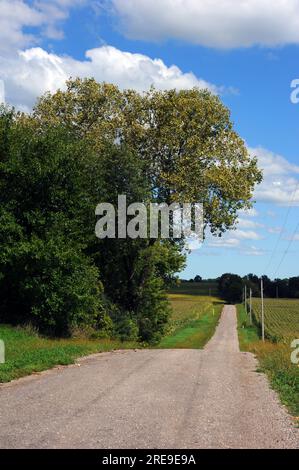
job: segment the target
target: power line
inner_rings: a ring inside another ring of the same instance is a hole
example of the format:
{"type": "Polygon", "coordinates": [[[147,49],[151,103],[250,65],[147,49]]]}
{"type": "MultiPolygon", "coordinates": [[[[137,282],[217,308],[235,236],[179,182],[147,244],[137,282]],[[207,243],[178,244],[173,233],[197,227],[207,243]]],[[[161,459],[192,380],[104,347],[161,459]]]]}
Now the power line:
{"type": "Polygon", "coordinates": [[[277,269],[276,270],[274,274],[274,278],[275,278],[281,267],[287,255],[289,250],[291,247],[293,242],[294,242],[296,234],[298,233],[299,229],[299,221],[289,242],[288,246],[284,253],[280,262],[277,269]]]}
{"type": "Polygon", "coordinates": [[[288,208],[284,222],[279,234],[279,236],[272,252],[270,256],[270,258],[265,270],[263,271],[266,273],[270,267],[275,256],[280,242],[282,239],[283,234],[290,215],[291,211],[293,207],[293,202],[295,201],[295,197],[298,189],[299,189],[299,181],[297,181],[297,183],[292,195],[288,208]]]}

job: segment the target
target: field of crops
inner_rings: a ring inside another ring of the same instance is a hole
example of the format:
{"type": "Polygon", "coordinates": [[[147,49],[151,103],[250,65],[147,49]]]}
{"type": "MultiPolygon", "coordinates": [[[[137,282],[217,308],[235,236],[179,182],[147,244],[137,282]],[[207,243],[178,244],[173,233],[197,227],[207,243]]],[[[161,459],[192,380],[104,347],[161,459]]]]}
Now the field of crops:
{"type": "Polygon", "coordinates": [[[171,307],[171,313],[168,330],[166,335],[159,344],[157,348],[167,348],[200,349],[204,347],[207,342],[212,336],[218,323],[223,306],[223,302],[217,297],[206,295],[201,295],[202,290],[194,282],[192,287],[183,283],[169,293],[169,299],[171,307]]]}
{"type": "Polygon", "coordinates": [[[194,320],[197,320],[208,311],[212,312],[215,304],[221,303],[218,298],[211,297],[207,296],[201,296],[178,294],[170,294],[169,298],[172,309],[171,322],[170,320],[173,330],[183,326],[194,320]]]}
{"type": "MultiPolygon", "coordinates": [[[[264,305],[265,313],[265,333],[268,338],[275,341],[280,341],[299,338],[299,300],[283,299],[265,299],[264,305]]],[[[257,324],[261,325],[262,310],[261,305],[261,299],[253,299],[253,308],[254,318],[257,324]]]]}

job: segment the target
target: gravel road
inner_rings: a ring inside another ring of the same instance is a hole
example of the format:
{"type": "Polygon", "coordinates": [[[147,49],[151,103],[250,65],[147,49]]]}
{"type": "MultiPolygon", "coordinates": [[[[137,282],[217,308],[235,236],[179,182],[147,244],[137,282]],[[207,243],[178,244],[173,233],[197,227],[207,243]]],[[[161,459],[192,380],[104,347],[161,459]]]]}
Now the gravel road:
{"type": "Polygon", "coordinates": [[[239,352],[236,324],[236,312],[234,307],[226,306],[214,336],[204,350],[155,350],[121,351],[96,355],[84,359],[77,365],[58,369],[0,386],[0,448],[232,448],[299,448],[299,436],[284,408],[279,404],[276,394],[270,389],[265,376],[255,372],[257,364],[252,354],[239,352]]]}

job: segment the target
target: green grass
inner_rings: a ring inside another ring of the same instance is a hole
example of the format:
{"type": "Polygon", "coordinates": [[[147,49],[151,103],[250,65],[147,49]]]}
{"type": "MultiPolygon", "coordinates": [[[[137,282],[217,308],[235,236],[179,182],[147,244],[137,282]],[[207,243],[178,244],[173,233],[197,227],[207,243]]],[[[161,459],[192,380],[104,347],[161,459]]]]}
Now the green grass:
{"type": "Polygon", "coordinates": [[[222,309],[217,305],[214,316],[211,311],[202,316],[201,318],[192,322],[187,326],[180,329],[171,335],[165,337],[158,346],[158,348],[177,349],[202,349],[212,336],[219,321],[220,315],[222,309]]]}
{"type": "Polygon", "coordinates": [[[29,330],[4,325],[0,325],[0,337],[5,343],[6,360],[5,364],[0,364],[0,383],[8,382],[12,380],[20,377],[52,368],[58,365],[66,365],[73,364],[76,358],[95,353],[120,349],[137,348],[138,344],[130,342],[123,342],[106,339],[95,340],[79,339],[65,339],[61,340],[44,338],[29,330]]]}
{"type": "Polygon", "coordinates": [[[259,362],[259,371],[266,373],[272,386],[278,393],[282,403],[286,405],[291,413],[294,415],[297,423],[299,418],[299,366],[291,363],[291,356],[292,350],[289,343],[281,342],[261,341],[259,334],[260,329],[256,326],[250,326],[243,305],[238,305],[238,329],[240,346],[241,350],[251,352],[255,354],[259,362]]]}
{"type": "MultiPolygon", "coordinates": [[[[0,339],[5,342],[6,356],[6,364],[0,364],[0,384],[28,375],[52,368],[58,365],[66,365],[73,364],[77,358],[85,355],[119,349],[139,348],[144,346],[135,342],[124,342],[108,339],[90,340],[85,338],[75,339],[51,339],[40,336],[30,329],[0,325],[0,339]]],[[[158,346],[160,348],[202,348],[213,334],[218,323],[222,307],[222,302],[214,297],[195,295],[193,291],[192,295],[174,294],[169,295],[172,311],[168,333],[158,346]]]]}
{"type": "Polygon", "coordinates": [[[223,306],[222,302],[217,298],[191,294],[191,295],[173,293],[169,295],[172,308],[172,313],[168,335],[164,337],[157,348],[172,348],[201,349],[208,341],[212,336],[218,323],[223,306]]]}
{"type": "Polygon", "coordinates": [[[243,305],[237,305],[238,313],[238,332],[240,347],[241,351],[247,351],[250,349],[250,345],[255,342],[259,341],[259,336],[258,331],[255,325],[250,325],[250,323],[244,307],[243,305]]]}

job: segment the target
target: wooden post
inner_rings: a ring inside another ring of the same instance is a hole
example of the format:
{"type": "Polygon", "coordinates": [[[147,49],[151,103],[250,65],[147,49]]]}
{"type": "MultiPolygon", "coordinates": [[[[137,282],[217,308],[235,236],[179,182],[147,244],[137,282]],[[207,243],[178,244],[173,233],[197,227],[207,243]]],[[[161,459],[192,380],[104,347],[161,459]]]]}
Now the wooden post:
{"type": "Polygon", "coordinates": [[[245,284],[244,298],[245,298],[244,302],[246,315],[248,315],[247,300],[247,285],[245,284]]]}
{"type": "Polygon", "coordinates": [[[262,340],[264,343],[265,339],[265,326],[264,309],[264,294],[263,277],[261,280],[261,293],[262,311],[262,340]]]}
{"type": "Polygon", "coordinates": [[[250,325],[252,325],[252,289],[250,289],[250,325]]]}

